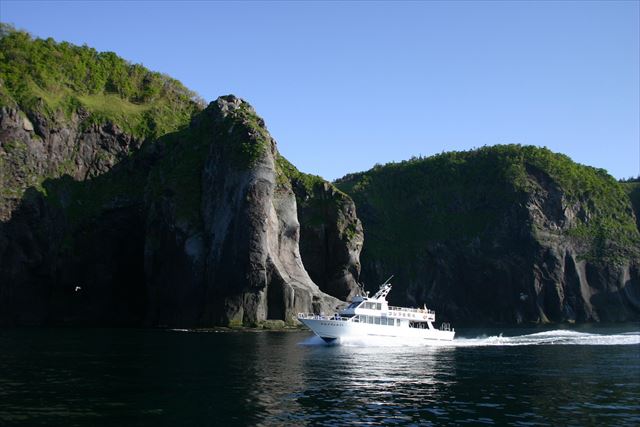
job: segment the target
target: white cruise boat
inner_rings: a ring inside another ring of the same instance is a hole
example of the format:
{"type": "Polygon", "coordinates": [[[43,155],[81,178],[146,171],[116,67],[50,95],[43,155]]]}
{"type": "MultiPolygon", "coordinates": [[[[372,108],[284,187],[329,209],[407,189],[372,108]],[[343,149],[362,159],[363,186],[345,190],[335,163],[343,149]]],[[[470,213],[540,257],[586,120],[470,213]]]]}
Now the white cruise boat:
{"type": "Polygon", "coordinates": [[[422,309],[389,306],[386,297],[391,289],[391,284],[385,282],[373,297],[363,296],[355,296],[348,307],[331,316],[299,313],[298,320],[308,327],[317,335],[327,342],[333,342],[342,338],[355,338],[382,337],[423,340],[427,342],[432,341],[452,341],[456,331],[447,323],[443,323],[438,330],[432,325],[435,321],[435,312],[426,308],[422,309]]]}

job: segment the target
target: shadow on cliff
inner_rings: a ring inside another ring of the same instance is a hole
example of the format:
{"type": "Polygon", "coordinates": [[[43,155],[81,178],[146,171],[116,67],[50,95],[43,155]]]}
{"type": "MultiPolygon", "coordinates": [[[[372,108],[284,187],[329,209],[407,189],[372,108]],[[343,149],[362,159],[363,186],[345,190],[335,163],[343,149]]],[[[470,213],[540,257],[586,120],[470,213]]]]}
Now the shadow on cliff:
{"type": "Polygon", "coordinates": [[[78,182],[68,175],[44,181],[39,188],[31,187],[27,189],[8,220],[0,223],[0,324],[14,325],[73,324],[91,326],[129,326],[142,324],[146,313],[147,303],[144,275],[145,214],[144,196],[147,174],[158,157],[164,138],[148,143],[129,157],[117,163],[106,173],[78,182]]]}

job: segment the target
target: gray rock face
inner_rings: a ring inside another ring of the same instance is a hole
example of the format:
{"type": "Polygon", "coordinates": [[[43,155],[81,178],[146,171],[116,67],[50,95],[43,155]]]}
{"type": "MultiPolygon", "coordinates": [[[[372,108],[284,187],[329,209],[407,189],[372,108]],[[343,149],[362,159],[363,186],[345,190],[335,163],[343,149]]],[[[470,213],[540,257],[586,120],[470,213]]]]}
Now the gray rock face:
{"type": "Polygon", "coordinates": [[[519,304],[521,308],[515,312],[518,319],[538,317],[540,321],[623,321],[640,318],[640,259],[627,259],[620,263],[604,262],[585,259],[584,255],[587,250],[582,242],[569,238],[562,232],[577,226],[578,220],[587,221],[591,219],[587,205],[588,201],[571,203],[561,187],[547,173],[532,167],[528,167],[529,176],[537,184],[525,204],[533,231],[531,235],[532,282],[521,292],[528,297],[519,304]]]}
{"type": "Polygon", "coordinates": [[[364,235],[361,223],[357,216],[355,203],[350,198],[328,182],[316,182],[310,190],[299,180],[293,178],[292,183],[298,204],[298,213],[301,224],[301,238],[300,249],[304,265],[312,279],[322,291],[343,300],[349,300],[360,292],[359,278],[360,272],[360,254],[364,241],[364,235]]]}
{"type": "MultiPolygon", "coordinates": [[[[295,323],[298,311],[333,312],[341,302],[322,293],[309,277],[302,264],[298,246],[299,234],[295,196],[288,183],[276,183],[275,158],[277,154],[276,145],[251,107],[236,97],[230,96],[221,98],[209,106],[201,119],[209,124],[204,138],[210,139],[209,148],[202,173],[201,224],[189,223],[182,227],[170,221],[165,227],[184,230],[179,240],[184,242],[178,251],[187,271],[179,274],[192,278],[193,299],[202,304],[194,321],[199,324],[232,324],[254,325],[269,319],[295,323]],[[241,149],[257,154],[253,157],[241,149]]],[[[167,287],[164,276],[155,274],[152,266],[147,266],[150,289],[167,287]]],[[[154,324],[172,322],[162,316],[162,310],[151,320],[154,324]]],[[[149,249],[148,258],[163,258],[149,249]]],[[[165,265],[168,260],[154,261],[154,265],[165,265]]],[[[154,225],[153,234],[157,233],[158,227],[154,225]]],[[[160,254],[167,252],[161,247],[160,254]]]]}

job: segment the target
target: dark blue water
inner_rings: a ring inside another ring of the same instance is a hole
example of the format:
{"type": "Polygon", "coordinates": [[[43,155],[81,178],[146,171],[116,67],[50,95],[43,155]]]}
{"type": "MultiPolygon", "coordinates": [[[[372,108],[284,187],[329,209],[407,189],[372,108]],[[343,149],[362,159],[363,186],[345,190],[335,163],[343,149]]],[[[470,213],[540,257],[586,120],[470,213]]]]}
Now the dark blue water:
{"type": "Polygon", "coordinates": [[[640,425],[640,326],[613,327],[573,331],[505,330],[502,337],[471,330],[452,345],[436,347],[413,346],[411,342],[391,346],[353,342],[338,346],[326,346],[306,332],[192,332],[149,330],[71,329],[0,329],[0,425],[91,425],[325,425],[366,424],[402,425],[485,424],[538,425],[640,425]]]}

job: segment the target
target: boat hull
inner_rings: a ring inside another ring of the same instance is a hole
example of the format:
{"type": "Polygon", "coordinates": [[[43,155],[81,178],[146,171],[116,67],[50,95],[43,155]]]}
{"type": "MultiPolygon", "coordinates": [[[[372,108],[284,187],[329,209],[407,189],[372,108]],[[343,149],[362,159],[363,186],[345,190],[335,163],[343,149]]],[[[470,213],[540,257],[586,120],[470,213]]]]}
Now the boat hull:
{"type": "Polygon", "coordinates": [[[299,320],[321,338],[327,342],[331,342],[347,338],[362,338],[373,337],[394,338],[424,340],[426,342],[444,342],[454,340],[455,331],[445,331],[437,329],[428,329],[404,327],[400,326],[380,325],[361,323],[342,320],[335,320],[304,318],[300,318],[299,320]]]}

